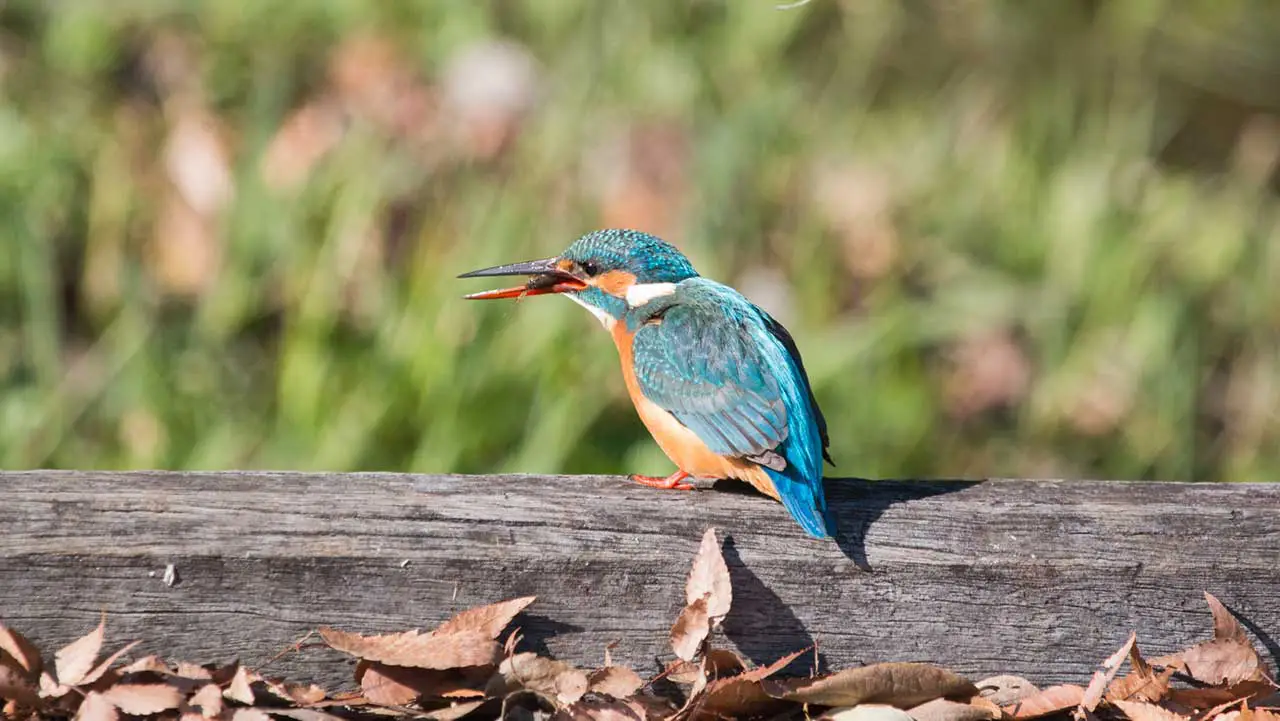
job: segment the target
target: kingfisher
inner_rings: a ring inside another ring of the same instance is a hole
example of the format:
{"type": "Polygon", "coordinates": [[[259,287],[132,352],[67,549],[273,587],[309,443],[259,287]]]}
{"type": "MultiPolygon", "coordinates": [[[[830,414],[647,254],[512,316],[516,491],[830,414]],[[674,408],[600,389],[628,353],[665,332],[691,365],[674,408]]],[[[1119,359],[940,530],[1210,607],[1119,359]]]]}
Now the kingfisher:
{"type": "Polygon", "coordinates": [[[459,278],[529,275],[525,285],[470,294],[467,299],[500,299],[559,293],[589,310],[610,334],[619,354],[625,386],[643,424],[678,470],[664,478],[632,474],[630,480],[659,489],[693,490],[686,478],[742,480],[781,504],[812,538],[829,538],[834,531],[823,489],[823,460],[832,464],[826,422],[816,401],[795,341],[784,326],[733,288],[700,276],[686,256],[666,241],[635,229],[604,229],[582,235],[559,256],[481,269],[462,274],[459,278]]]}

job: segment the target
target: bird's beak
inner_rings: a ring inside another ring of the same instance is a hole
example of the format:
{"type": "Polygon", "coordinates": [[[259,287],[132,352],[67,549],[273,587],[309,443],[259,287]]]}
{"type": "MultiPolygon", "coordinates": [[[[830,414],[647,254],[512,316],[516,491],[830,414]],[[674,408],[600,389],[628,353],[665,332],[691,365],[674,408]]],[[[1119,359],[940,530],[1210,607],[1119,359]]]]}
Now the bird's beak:
{"type": "Polygon", "coordinates": [[[559,267],[558,263],[560,259],[556,257],[498,266],[477,270],[462,274],[458,278],[523,275],[531,276],[525,285],[476,293],[465,296],[466,299],[491,299],[514,298],[525,296],[560,293],[585,289],[588,285],[583,280],[559,267]]]}

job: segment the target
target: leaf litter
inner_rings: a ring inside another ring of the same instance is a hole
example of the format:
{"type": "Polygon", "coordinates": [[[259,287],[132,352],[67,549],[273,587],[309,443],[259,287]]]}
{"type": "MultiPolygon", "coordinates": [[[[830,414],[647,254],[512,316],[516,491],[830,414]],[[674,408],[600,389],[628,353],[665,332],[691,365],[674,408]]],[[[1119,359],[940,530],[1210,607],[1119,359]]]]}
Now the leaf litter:
{"type": "Polygon", "coordinates": [[[1085,685],[1063,684],[1041,689],[1019,676],[999,675],[974,682],[946,668],[925,663],[885,662],[798,677],[781,675],[784,669],[816,649],[800,649],[765,666],[755,666],[732,650],[713,645],[734,598],[729,573],[714,529],[708,529],[694,558],[686,584],[686,598],[669,635],[673,658],[652,678],[613,662],[607,647],[603,667],[590,669],[521,649],[519,629],[503,634],[535,597],[516,598],[460,612],[432,630],[369,635],[322,626],[317,630],[325,645],[354,658],[357,691],[332,692],[313,684],[290,683],[234,662],[225,665],[170,662],[154,655],[126,660],[136,641],[104,655],[106,621],[47,657],[20,632],[0,624],[0,719],[19,721],[73,720],[78,721],[320,721],[395,719],[438,721],[525,718],[558,721],[710,721],[719,719],[780,718],[873,721],[1113,721],[1280,721],[1280,709],[1270,707],[1280,687],[1235,617],[1215,596],[1204,593],[1213,621],[1213,637],[1173,654],[1148,660],[1141,654],[1135,632],[1101,663],[1085,685]]]}

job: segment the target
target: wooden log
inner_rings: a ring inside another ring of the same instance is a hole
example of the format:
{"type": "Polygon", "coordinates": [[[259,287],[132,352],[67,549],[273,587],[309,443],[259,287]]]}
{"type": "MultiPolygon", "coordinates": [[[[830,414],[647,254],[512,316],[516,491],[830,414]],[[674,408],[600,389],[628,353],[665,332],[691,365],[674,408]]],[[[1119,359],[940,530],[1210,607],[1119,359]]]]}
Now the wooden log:
{"type": "MultiPolygon", "coordinates": [[[[0,473],[0,619],[51,650],[90,629],[106,611],[110,646],[142,637],[140,650],[188,660],[261,663],[321,624],[365,633],[430,627],[462,608],[530,594],[539,598],[517,621],[529,646],[584,665],[600,665],[606,645],[617,640],[612,656],[646,673],[671,656],[666,637],[681,604],[686,573],[705,528],[718,528],[734,582],[734,604],[720,641],[763,663],[816,642],[826,663],[835,667],[890,659],[940,663],[976,678],[1011,672],[1042,682],[1086,682],[1091,669],[1136,630],[1144,653],[1163,654],[1210,636],[1211,621],[1202,593],[1209,590],[1243,618],[1267,656],[1280,654],[1271,634],[1280,634],[1280,485],[1046,481],[918,482],[828,480],[828,493],[840,526],[836,542],[809,540],[774,501],[724,485],[692,492],[656,491],[613,477],[445,476],[374,474],[34,472],[0,473]],[[177,574],[172,586],[162,578],[171,563],[177,574]]],[[[350,684],[351,662],[328,650],[305,650],[273,662],[270,672],[340,687],[350,684]]]]}

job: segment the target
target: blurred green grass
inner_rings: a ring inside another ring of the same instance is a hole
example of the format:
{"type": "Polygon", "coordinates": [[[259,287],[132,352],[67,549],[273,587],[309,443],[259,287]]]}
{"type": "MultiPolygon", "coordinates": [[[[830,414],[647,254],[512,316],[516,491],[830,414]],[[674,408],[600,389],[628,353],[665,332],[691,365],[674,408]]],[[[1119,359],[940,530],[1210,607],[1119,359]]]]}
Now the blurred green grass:
{"type": "Polygon", "coordinates": [[[1280,216],[1275,194],[1280,141],[1280,10],[1266,3],[815,0],[784,12],[770,2],[424,2],[189,0],[12,0],[0,6],[0,463],[5,467],[584,472],[667,472],[670,468],[629,408],[611,344],[582,310],[557,300],[471,305],[459,297],[480,287],[453,277],[475,267],[551,254],[598,226],[640,226],[680,244],[704,274],[734,284],[780,317],[797,338],[831,428],[838,476],[1044,476],[1268,481],[1280,477],[1280,216]]]}

